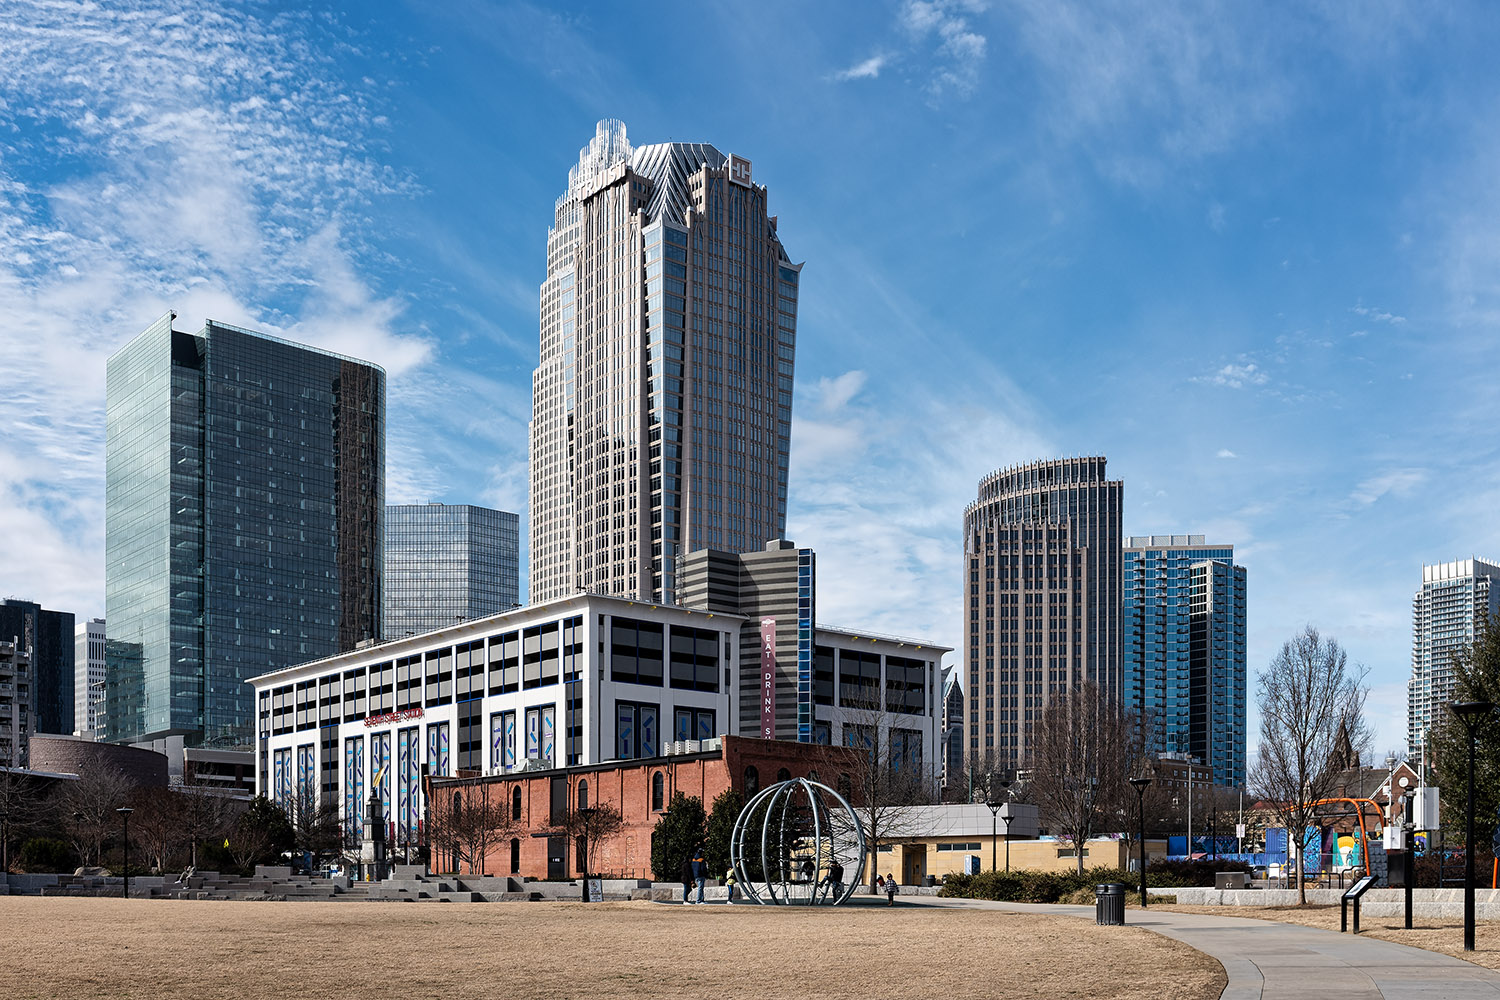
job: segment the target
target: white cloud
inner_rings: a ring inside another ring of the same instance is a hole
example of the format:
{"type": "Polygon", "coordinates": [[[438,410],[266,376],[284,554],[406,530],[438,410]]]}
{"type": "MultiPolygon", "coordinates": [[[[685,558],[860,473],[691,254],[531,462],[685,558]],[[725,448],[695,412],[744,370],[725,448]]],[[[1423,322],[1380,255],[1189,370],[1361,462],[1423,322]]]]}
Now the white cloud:
{"type": "Polygon", "coordinates": [[[1350,495],[1350,500],[1360,506],[1368,506],[1388,495],[1399,497],[1405,496],[1428,479],[1427,470],[1416,468],[1401,468],[1387,471],[1363,480],[1350,495]]]}
{"type": "Polygon", "coordinates": [[[1221,448],[1216,452],[1216,457],[1222,459],[1235,459],[1238,457],[1235,452],[1226,448],[1221,448]]]}
{"type": "Polygon", "coordinates": [[[987,37],[972,28],[969,17],[983,12],[987,6],[982,0],[907,0],[901,9],[900,20],[909,35],[920,42],[937,42],[933,54],[937,60],[937,68],[929,84],[929,90],[935,97],[948,90],[967,96],[975,89],[987,49],[987,37]]]}
{"type": "Polygon", "coordinates": [[[0,37],[0,106],[9,110],[14,127],[0,132],[0,313],[7,317],[3,346],[8,391],[0,395],[0,433],[7,473],[0,482],[0,576],[13,591],[80,615],[102,614],[104,358],[172,307],[184,329],[213,318],[378,361],[395,375],[416,373],[431,355],[431,339],[409,325],[401,301],[381,295],[361,273],[366,210],[371,200],[408,193],[414,186],[367,154],[378,95],[369,84],[352,91],[331,72],[328,51],[351,44],[350,37],[327,20],[295,13],[223,14],[183,0],[143,4],[31,3],[11,11],[0,37]]]}
{"type": "Polygon", "coordinates": [[[1351,312],[1374,321],[1387,323],[1394,325],[1406,323],[1406,317],[1382,310],[1358,305],[1351,308],[1351,312]]]}
{"type": "Polygon", "coordinates": [[[884,54],[878,53],[862,61],[832,74],[832,79],[839,81],[847,81],[863,79],[874,79],[878,77],[881,71],[889,61],[889,57],[884,54]]]}
{"type": "Polygon", "coordinates": [[[1246,361],[1242,363],[1228,363],[1208,375],[1196,377],[1193,381],[1223,386],[1236,389],[1265,384],[1270,380],[1268,374],[1255,363],[1246,361]]]}

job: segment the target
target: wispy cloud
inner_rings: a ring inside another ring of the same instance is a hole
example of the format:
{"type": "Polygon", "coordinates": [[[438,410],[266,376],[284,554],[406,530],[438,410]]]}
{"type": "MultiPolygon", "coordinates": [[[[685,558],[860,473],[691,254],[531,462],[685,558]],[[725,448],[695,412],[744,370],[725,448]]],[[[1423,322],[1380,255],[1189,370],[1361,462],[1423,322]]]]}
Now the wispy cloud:
{"type": "Polygon", "coordinates": [[[0,480],[0,575],[14,591],[84,615],[103,612],[103,359],[172,306],[190,328],[208,316],[343,351],[384,364],[394,377],[421,367],[430,357],[430,338],[409,328],[401,301],[381,294],[365,276],[366,212],[372,201],[416,192],[413,182],[379,161],[381,93],[373,83],[346,83],[332,67],[333,53],[349,50],[351,36],[324,19],[296,13],[226,14],[183,0],[139,4],[31,3],[12,10],[0,39],[0,102],[17,126],[0,132],[0,311],[7,317],[6,384],[25,388],[0,395],[0,438],[7,475],[0,480]]]}
{"type": "Polygon", "coordinates": [[[1368,478],[1359,483],[1348,499],[1358,506],[1368,506],[1388,495],[1399,497],[1406,495],[1427,481],[1428,475],[1426,469],[1414,468],[1402,468],[1390,470],[1368,478]]]}
{"type": "Polygon", "coordinates": [[[862,61],[831,74],[832,79],[838,81],[846,81],[877,78],[889,61],[889,55],[878,53],[862,61]]]}
{"type": "Polygon", "coordinates": [[[906,0],[901,11],[901,22],[906,31],[919,42],[937,45],[933,53],[938,61],[938,67],[928,86],[934,97],[951,90],[961,95],[969,95],[975,89],[987,49],[987,37],[972,27],[970,17],[984,12],[988,5],[981,0],[906,0]]]}
{"type": "Polygon", "coordinates": [[[1237,389],[1266,384],[1269,380],[1269,374],[1252,361],[1243,361],[1239,363],[1229,363],[1206,375],[1195,377],[1193,381],[1237,389]]]}
{"type": "Polygon", "coordinates": [[[1216,453],[1216,457],[1220,459],[1235,459],[1238,457],[1236,453],[1229,449],[1225,448],[1221,448],[1216,453]]]}
{"type": "Polygon", "coordinates": [[[1406,323],[1406,317],[1382,310],[1361,305],[1351,306],[1351,312],[1376,322],[1381,322],[1394,325],[1406,323]]]}

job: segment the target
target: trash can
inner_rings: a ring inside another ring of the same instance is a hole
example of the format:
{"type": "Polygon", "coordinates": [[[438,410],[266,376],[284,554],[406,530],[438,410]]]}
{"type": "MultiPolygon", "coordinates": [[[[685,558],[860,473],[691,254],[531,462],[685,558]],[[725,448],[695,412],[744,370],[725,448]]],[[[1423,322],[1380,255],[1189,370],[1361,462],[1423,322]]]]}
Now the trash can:
{"type": "Polygon", "coordinates": [[[1096,884],[1096,924],[1116,926],[1125,924],[1125,898],[1126,886],[1121,883],[1096,884]]]}

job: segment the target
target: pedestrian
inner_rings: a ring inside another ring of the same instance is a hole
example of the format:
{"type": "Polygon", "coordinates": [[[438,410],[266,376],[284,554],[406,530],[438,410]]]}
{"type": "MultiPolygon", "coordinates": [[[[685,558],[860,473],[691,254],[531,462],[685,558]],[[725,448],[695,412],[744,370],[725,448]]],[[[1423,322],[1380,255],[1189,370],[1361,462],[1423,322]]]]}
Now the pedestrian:
{"type": "Polygon", "coordinates": [[[691,857],[686,857],[683,861],[680,873],[681,880],[683,887],[683,904],[687,905],[691,903],[691,891],[693,883],[693,870],[691,857]]]}
{"type": "Polygon", "coordinates": [[[801,866],[801,872],[804,881],[811,882],[814,880],[815,867],[811,859],[809,858],[804,860],[801,866]]]}
{"type": "Polygon", "coordinates": [[[884,887],[888,900],[888,906],[893,906],[895,898],[898,892],[898,883],[893,874],[886,878],[884,887]]]}
{"type": "Polygon", "coordinates": [[[877,879],[875,881],[875,889],[878,894],[884,891],[885,880],[883,876],[877,875],[877,879]]]}
{"type": "Polygon", "coordinates": [[[705,884],[708,875],[708,871],[702,846],[701,845],[694,850],[691,862],[693,879],[696,883],[697,891],[696,903],[701,904],[705,902],[704,897],[705,884]]]}
{"type": "Polygon", "coordinates": [[[727,889],[727,903],[731,905],[735,902],[735,887],[736,883],[734,870],[731,866],[726,872],[725,877],[725,882],[727,889]]]}
{"type": "Polygon", "coordinates": [[[832,886],[834,899],[837,899],[842,893],[843,866],[835,860],[831,862],[828,876],[828,880],[832,886]]]}

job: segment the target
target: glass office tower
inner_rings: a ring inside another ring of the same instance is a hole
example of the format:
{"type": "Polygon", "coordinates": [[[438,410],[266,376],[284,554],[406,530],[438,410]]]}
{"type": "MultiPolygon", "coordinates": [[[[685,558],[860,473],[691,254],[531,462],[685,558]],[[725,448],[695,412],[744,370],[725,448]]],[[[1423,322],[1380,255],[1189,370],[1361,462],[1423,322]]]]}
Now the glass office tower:
{"type": "Polygon", "coordinates": [[[1210,767],[1214,784],[1243,788],[1246,769],[1246,572],[1234,564],[1233,546],[1207,544],[1203,535],[1129,536],[1124,545],[1124,650],[1125,704],[1140,713],[1148,728],[1148,750],[1155,754],[1181,752],[1210,767]]]}
{"type": "Polygon", "coordinates": [[[701,548],[747,553],[784,534],[800,265],[790,262],[767,208],[767,189],[752,182],[751,161],[700,143],[664,143],[632,148],[622,122],[605,120],[572,169],[547,240],[547,276],[541,288],[539,365],[533,376],[534,411],[531,425],[529,599],[536,603],[583,591],[669,602],[674,599],[676,556],[701,548]]]}
{"type": "Polygon", "coordinates": [[[384,465],[385,374],[375,365],[210,321],[196,335],[173,330],[170,312],[108,360],[106,376],[106,736],[113,741],[133,742],[180,734],[195,742],[251,743],[254,704],[245,678],[341,651],[380,636],[384,465]]]}
{"type": "Polygon", "coordinates": [[[517,514],[477,506],[433,503],[414,505],[393,505],[386,508],[384,593],[385,597],[385,636],[392,639],[452,625],[457,621],[506,611],[519,605],[519,531],[517,514]]]}
{"type": "Polygon", "coordinates": [[[1432,763],[1424,757],[1427,729],[1444,718],[1457,681],[1452,662],[1453,655],[1474,642],[1485,619],[1500,616],[1500,564],[1472,558],[1423,566],[1422,585],[1413,598],[1413,621],[1412,670],[1408,683],[1408,738],[1409,758],[1413,764],[1432,763]]]}
{"type": "Polygon", "coordinates": [[[31,685],[30,700],[34,733],[70,735],[74,728],[74,617],[72,613],[47,610],[35,603],[19,599],[10,598],[0,601],[0,642],[17,640],[31,658],[31,685]]]}

